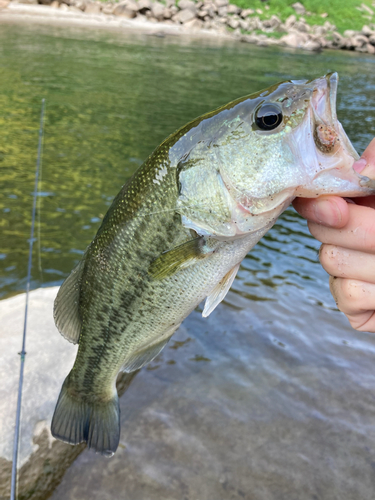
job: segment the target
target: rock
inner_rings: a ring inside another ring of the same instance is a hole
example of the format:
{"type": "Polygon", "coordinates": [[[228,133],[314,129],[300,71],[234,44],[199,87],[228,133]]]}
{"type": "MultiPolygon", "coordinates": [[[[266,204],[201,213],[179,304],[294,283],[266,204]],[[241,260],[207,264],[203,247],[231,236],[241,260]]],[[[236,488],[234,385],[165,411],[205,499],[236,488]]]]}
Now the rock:
{"type": "Polygon", "coordinates": [[[194,31],[202,29],[203,25],[203,22],[198,19],[195,18],[191,20],[184,23],[184,27],[194,31]]]}
{"type": "Polygon", "coordinates": [[[59,7],[60,10],[64,12],[65,10],[66,12],[69,11],[69,6],[67,4],[63,3],[61,3],[59,7]]]}
{"type": "Polygon", "coordinates": [[[59,2],[58,0],[53,0],[50,6],[53,8],[59,8],[60,3],[59,2]]]}
{"type": "Polygon", "coordinates": [[[179,0],[178,5],[179,9],[182,10],[189,9],[194,12],[196,12],[196,5],[194,1],[190,0],[179,0]]]}
{"type": "Polygon", "coordinates": [[[305,8],[300,2],[297,2],[293,4],[292,7],[295,11],[297,15],[304,15],[306,13],[306,9],[305,8]]]}
{"type": "Polygon", "coordinates": [[[366,46],[367,52],[371,54],[375,54],[375,47],[369,43],[366,46]]]}
{"type": "Polygon", "coordinates": [[[246,43],[257,44],[259,40],[258,36],[253,34],[249,35],[242,35],[240,39],[240,41],[246,43]]]}
{"type": "Polygon", "coordinates": [[[172,13],[170,9],[168,8],[164,8],[163,13],[163,18],[166,19],[171,19],[172,17],[172,13]]]}
{"type": "Polygon", "coordinates": [[[354,36],[356,32],[353,30],[345,30],[343,34],[344,34],[345,37],[350,37],[354,36]]]}
{"type": "Polygon", "coordinates": [[[173,6],[175,6],[175,0],[166,0],[165,4],[167,8],[169,8],[173,6]]]}
{"type": "Polygon", "coordinates": [[[177,21],[183,24],[195,18],[195,14],[192,10],[188,9],[186,9],[179,11],[173,18],[174,21],[177,21]]]}
{"type": "Polygon", "coordinates": [[[375,34],[374,32],[369,26],[365,25],[362,27],[361,34],[362,34],[369,37],[374,34],[375,34]]]}
{"type": "Polygon", "coordinates": [[[240,14],[241,10],[239,7],[233,4],[229,4],[227,8],[227,10],[228,14],[232,14],[236,15],[240,14]]]}
{"type": "Polygon", "coordinates": [[[164,10],[165,8],[164,4],[161,3],[157,1],[152,3],[151,10],[153,17],[160,21],[163,19],[164,10]]]}
{"type": "Polygon", "coordinates": [[[149,0],[139,0],[138,5],[138,9],[140,12],[141,10],[143,14],[145,10],[151,10],[152,2],[149,0]]]}
{"type": "Polygon", "coordinates": [[[102,12],[107,15],[111,15],[112,14],[114,9],[114,5],[108,2],[106,2],[103,7],[102,12]]]}
{"type": "Polygon", "coordinates": [[[86,5],[84,12],[88,14],[99,14],[101,11],[101,5],[100,5],[97,3],[92,2],[88,2],[86,5]]]}
{"type": "Polygon", "coordinates": [[[301,21],[298,21],[294,23],[293,28],[294,29],[298,31],[306,33],[309,31],[309,27],[308,26],[305,22],[301,21]]]}
{"type": "MultiPolygon", "coordinates": [[[[43,500],[49,496],[75,458],[85,449],[85,445],[72,446],[54,439],[50,432],[51,419],[62,383],[73,364],[75,358],[77,347],[65,340],[56,329],[53,319],[53,302],[59,287],[37,289],[30,293],[27,332],[27,353],[25,362],[24,385],[22,405],[17,498],[22,499],[43,500]]],[[[14,427],[20,363],[17,353],[21,349],[25,301],[25,295],[21,294],[12,298],[0,301],[0,374],[1,378],[0,395],[0,427],[2,431],[0,445],[0,498],[9,498],[11,465],[14,433],[14,427]]],[[[124,393],[132,379],[120,377],[117,383],[119,393],[124,393]]]]}
{"type": "Polygon", "coordinates": [[[239,24],[241,29],[245,31],[249,31],[249,24],[247,20],[239,20],[239,24]]]}
{"type": "Polygon", "coordinates": [[[227,25],[233,29],[237,29],[240,25],[239,21],[235,19],[231,18],[229,18],[227,22],[227,25]]]}
{"type": "Polygon", "coordinates": [[[34,5],[38,4],[38,0],[18,0],[13,3],[16,3],[29,4],[34,5]]]}
{"type": "Polygon", "coordinates": [[[289,29],[296,23],[297,19],[295,15],[291,15],[286,19],[285,23],[285,27],[286,25],[287,31],[289,29]]]}
{"type": "Polygon", "coordinates": [[[136,17],[136,11],[130,8],[128,8],[128,2],[127,0],[124,2],[122,2],[115,6],[112,13],[117,16],[121,16],[130,19],[136,17]]]}
{"type": "Polygon", "coordinates": [[[225,6],[227,6],[229,4],[229,0],[215,0],[215,5],[219,8],[225,6]]]}
{"type": "Polygon", "coordinates": [[[305,50],[314,51],[320,51],[322,47],[319,41],[310,39],[303,45],[303,47],[305,50]]]}
{"type": "Polygon", "coordinates": [[[364,46],[367,45],[368,41],[367,37],[366,37],[362,35],[356,35],[352,38],[354,38],[355,44],[355,48],[359,48],[364,46]]]}
{"type": "Polygon", "coordinates": [[[303,48],[304,44],[308,41],[308,37],[305,34],[297,32],[292,32],[280,38],[280,44],[282,44],[288,47],[295,48],[303,48]]]}
{"type": "Polygon", "coordinates": [[[369,38],[369,40],[370,44],[371,44],[375,46],[375,35],[371,35],[369,38]]]}
{"type": "Polygon", "coordinates": [[[322,13],[320,16],[320,17],[325,18],[329,17],[328,16],[328,13],[322,13]]]}
{"type": "Polygon", "coordinates": [[[226,16],[228,11],[227,6],[223,6],[218,8],[218,16],[222,17],[226,16]]]}
{"type": "Polygon", "coordinates": [[[263,13],[262,9],[258,9],[260,8],[256,9],[256,13],[259,15],[262,15],[263,13]]]}
{"type": "Polygon", "coordinates": [[[242,10],[241,14],[240,14],[242,18],[245,18],[254,14],[256,12],[252,9],[245,9],[243,10],[242,10]]]}

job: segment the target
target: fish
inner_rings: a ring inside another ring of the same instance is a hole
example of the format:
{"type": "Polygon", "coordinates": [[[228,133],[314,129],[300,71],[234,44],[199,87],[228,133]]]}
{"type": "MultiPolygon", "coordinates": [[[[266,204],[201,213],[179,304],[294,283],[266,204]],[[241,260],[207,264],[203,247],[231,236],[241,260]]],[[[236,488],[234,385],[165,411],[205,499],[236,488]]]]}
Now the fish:
{"type": "Polygon", "coordinates": [[[120,438],[120,413],[116,382],[119,373],[139,370],[158,355],[187,316],[204,300],[203,318],[209,316],[227,294],[244,258],[297,196],[311,198],[323,195],[365,196],[374,192],[374,183],[351,168],[358,155],[336,116],[337,72],[311,80],[289,80],[233,101],[186,124],[163,141],[121,189],[105,216],[97,233],[78,264],[60,287],[54,305],[54,319],[59,332],[69,341],[79,346],[73,367],[63,383],[51,423],[51,430],[54,437],[70,444],[87,443],[87,447],[107,457],[115,454],[120,438]]]}

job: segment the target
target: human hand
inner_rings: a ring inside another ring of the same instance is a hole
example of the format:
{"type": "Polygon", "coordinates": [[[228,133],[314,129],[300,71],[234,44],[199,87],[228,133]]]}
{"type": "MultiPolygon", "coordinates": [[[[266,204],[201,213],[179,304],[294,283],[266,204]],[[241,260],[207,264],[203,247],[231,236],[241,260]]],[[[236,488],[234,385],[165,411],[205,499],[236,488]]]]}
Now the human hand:
{"type": "MultiPolygon", "coordinates": [[[[338,307],[347,317],[353,329],[375,333],[375,196],[356,198],[351,202],[336,196],[323,196],[316,199],[310,199],[296,198],[293,204],[294,208],[304,217],[308,220],[308,227],[313,236],[323,243],[320,249],[319,258],[323,267],[330,276],[330,289],[338,307]]],[[[374,138],[359,160],[354,164],[353,168],[362,175],[375,179],[375,140],[374,138]]]]}

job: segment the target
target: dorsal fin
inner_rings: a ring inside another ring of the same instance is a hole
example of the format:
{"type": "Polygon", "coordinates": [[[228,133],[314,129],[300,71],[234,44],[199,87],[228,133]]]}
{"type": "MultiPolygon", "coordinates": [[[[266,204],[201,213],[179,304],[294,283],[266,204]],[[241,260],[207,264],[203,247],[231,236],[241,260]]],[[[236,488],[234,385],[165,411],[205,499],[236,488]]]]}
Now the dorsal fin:
{"type": "Polygon", "coordinates": [[[207,298],[206,300],[204,309],[201,316],[205,317],[209,316],[211,313],[217,306],[225,297],[229,290],[234,280],[240,266],[240,264],[238,264],[232,268],[215,287],[207,298]]]}
{"type": "Polygon", "coordinates": [[[54,318],[56,326],[63,337],[74,344],[78,344],[82,323],[79,311],[79,300],[83,269],[85,260],[82,259],[63,283],[59,290],[54,303],[54,318]]]}

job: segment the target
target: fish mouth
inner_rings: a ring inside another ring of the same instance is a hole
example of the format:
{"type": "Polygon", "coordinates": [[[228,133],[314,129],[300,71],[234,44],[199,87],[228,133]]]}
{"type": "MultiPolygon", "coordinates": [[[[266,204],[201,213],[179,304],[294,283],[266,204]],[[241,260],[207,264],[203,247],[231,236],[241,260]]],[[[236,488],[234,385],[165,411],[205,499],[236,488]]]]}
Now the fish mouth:
{"type": "Polygon", "coordinates": [[[338,75],[335,71],[313,81],[314,87],[312,98],[312,105],[316,119],[326,125],[333,125],[337,121],[336,104],[338,81],[338,75]]]}
{"type": "Polygon", "coordinates": [[[313,113],[313,126],[315,143],[318,149],[325,154],[336,153],[338,149],[344,148],[353,159],[353,163],[359,156],[346,134],[337,118],[336,105],[338,82],[338,76],[337,72],[333,72],[313,81],[314,87],[313,93],[311,101],[313,113]]]}

